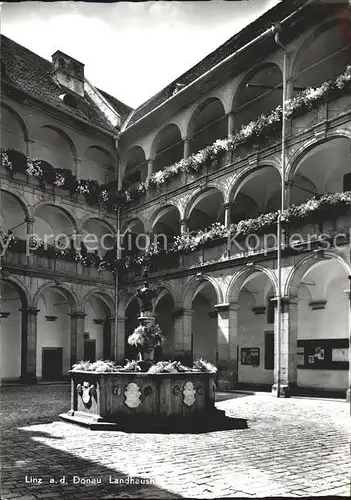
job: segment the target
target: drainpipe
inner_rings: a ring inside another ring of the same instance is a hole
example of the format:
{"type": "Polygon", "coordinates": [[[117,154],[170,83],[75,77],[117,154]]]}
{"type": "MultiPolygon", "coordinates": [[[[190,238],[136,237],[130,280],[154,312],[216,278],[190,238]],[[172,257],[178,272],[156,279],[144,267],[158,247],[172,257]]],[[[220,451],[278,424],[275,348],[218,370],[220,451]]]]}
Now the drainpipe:
{"type": "MultiPolygon", "coordinates": [[[[118,310],[119,304],[118,300],[119,286],[119,276],[116,270],[115,277],[115,303],[114,318],[115,316],[114,326],[113,347],[112,352],[115,363],[117,361],[118,351],[118,310]]],[[[118,133],[113,136],[114,147],[116,154],[116,169],[117,191],[118,193],[120,181],[120,161],[118,148],[119,146],[119,141],[120,137],[118,133]]],[[[116,214],[116,260],[118,261],[120,257],[120,224],[121,220],[120,207],[118,207],[116,214]]]]}
{"type": "Polygon", "coordinates": [[[277,266],[278,276],[277,311],[277,353],[276,360],[277,364],[276,371],[276,397],[280,398],[281,380],[281,344],[282,310],[282,231],[281,220],[282,214],[285,208],[285,188],[286,152],[286,128],[285,111],[287,80],[287,52],[286,48],[282,43],[280,39],[280,34],[282,30],[280,23],[276,23],[271,29],[276,43],[283,51],[283,80],[282,113],[282,134],[281,157],[281,205],[277,222],[277,266]]]}

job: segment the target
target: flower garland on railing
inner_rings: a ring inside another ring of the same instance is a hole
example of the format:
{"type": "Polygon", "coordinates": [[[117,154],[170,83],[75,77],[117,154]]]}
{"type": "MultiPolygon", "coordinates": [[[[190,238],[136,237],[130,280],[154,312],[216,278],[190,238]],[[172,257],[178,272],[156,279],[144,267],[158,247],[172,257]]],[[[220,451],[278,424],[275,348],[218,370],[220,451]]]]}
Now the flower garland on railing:
{"type": "MultiPolygon", "coordinates": [[[[27,158],[23,153],[10,149],[0,149],[2,166],[12,173],[21,172],[40,179],[43,185],[48,184],[68,190],[72,195],[76,193],[84,195],[88,204],[93,205],[101,205],[111,212],[127,205],[143,196],[147,190],[161,185],[184,172],[197,173],[207,164],[218,163],[226,152],[232,151],[245,144],[256,141],[263,137],[267,137],[271,132],[279,129],[282,118],[282,106],[278,107],[267,115],[262,114],[258,119],[243,126],[228,139],[218,139],[212,145],[208,146],[187,158],[173,164],[147,177],[146,180],[126,190],[117,191],[115,182],[99,185],[96,181],[79,179],[68,169],[56,169],[46,162],[41,160],[27,158]]],[[[319,105],[322,101],[338,96],[349,90],[351,86],[351,65],[347,65],[342,74],[332,80],[327,81],[317,88],[308,88],[286,102],[286,118],[290,119],[319,105]]]]}
{"type": "MultiPolygon", "coordinates": [[[[104,257],[84,251],[79,251],[73,247],[68,249],[62,249],[49,245],[45,246],[43,242],[33,238],[29,243],[17,237],[11,236],[11,241],[8,247],[10,251],[18,253],[25,253],[29,247],[31,252],[40,256],[81,263],[85,266],[96,268],[101,271],[106,270],[116,273],[133,268],[141,268],[147,266],[152,268],[153,264],[158,265],[162,259],[177,266],[176,259],[178,255],[190,253],[204,246],[210,242],[220,242],[227,238],[234,236],[239,239],[251,234],[258,234],[276,226],[279,212],[262,214],[255,218],[244,220],[226,227],[217,221],[206,230],[202,230],[178,236],[174,240],[173,244],[166,250],[162,249],[157,245],[151,244],[144,254],[129,254],[118,260],[113,257],[104,257]]],[[[281,218],[283,227],[287,227],[305,222],[319,221],[328,216],[337,216],[341,214],[351,206],[351,191],[339,193],[327,194],[319,197],[315,197],[300,205],[293,205],[284,211],[281,218]]],[[[6,243],[6,239],[3,235],[3,242],[6,243]]]]}

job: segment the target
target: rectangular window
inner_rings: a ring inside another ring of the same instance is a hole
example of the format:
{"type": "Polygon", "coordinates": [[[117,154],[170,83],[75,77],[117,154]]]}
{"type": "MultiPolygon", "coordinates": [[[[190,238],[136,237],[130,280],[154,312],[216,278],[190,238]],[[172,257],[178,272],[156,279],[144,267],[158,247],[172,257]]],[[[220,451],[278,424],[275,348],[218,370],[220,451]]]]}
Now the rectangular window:
{"type": "Polygon", "coordinates": [[[350,173],[343,175],[343,191],[351,191],[351,173],[350,173]]]}
{"type": "Polygon", "coordinates": [[[267,324],[272,324],[274,323],[275,307],[275,302],[271,299],[273,299],[273,296],[269,296],[268,298],[267,311],[267,324]]]}
{"type": "Polygon", "coordinates": [[[272,332],[265,332],[265,369],[268,370],[273,370],[274,368],[274,333],[272,332]]]}

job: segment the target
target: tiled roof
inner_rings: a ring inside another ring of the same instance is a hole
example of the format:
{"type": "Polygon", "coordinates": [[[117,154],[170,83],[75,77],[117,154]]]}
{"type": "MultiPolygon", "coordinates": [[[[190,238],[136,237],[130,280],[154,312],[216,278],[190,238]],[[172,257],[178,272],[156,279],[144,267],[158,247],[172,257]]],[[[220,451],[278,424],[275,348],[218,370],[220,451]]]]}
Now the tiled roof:
{"type": "MultiPolygon", "coordinates": [[[[20,89],[28,93],[57,108],[68,111],[72,114],[89,121],[94,124],[109,130],[113,129],[112,125],[107,121],[104,115],[88,96],[86,93],[84,97],[75,96],[76,108],[63,103],[59,96],[63,93],[63,89],[55,83],[52,77],[52,66],[51,62],[39,56],[5,36],[1,34],[1,43],[0,52],[2,77],[20,89]]],[[[111,105],[121,117],[123,122],[129,114],[132,108],[128,106],[104,92],[100,91],[103,96],[108,100],[111,105]]]]}
{"type": "Polygon", "coordinates": [[[148,113],[168,99],[172,94],[176,82],[177,83],[188,85],[227,57],[271,27],[274,22],[280,21],[296,10],[300,6],[307,2],[307,0],[284,0],[282,1],[228,40],[198,63],[144,103],[135,109],[130,119],[126,125],[129,127],[148,113]]]}

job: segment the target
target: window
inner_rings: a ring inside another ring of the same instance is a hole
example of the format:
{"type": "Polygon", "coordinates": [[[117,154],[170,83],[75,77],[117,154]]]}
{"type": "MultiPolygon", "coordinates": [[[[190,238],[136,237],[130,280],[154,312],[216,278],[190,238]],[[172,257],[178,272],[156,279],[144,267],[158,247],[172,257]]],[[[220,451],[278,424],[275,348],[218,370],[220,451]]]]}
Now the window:
{"type": "Polygon", "coordinates": [[[267,315],[267,324],[272,324],[274,323],[275,309],[275,304],[273,300],[271,300],[275,297],[272,295],[270,296],[268,296],[267,315]]]}
{"type": "Polygon", "coordinates": [[[265,332],[265,364],[264,366],[266,370],[273,370],[274,368],[274,333],[272,332],[265,332]]]}
{"type": "Polygon", "coordinates": [[[343,191],[351,191],[351,173],[350,173],[343,175],[343,191]]]}

